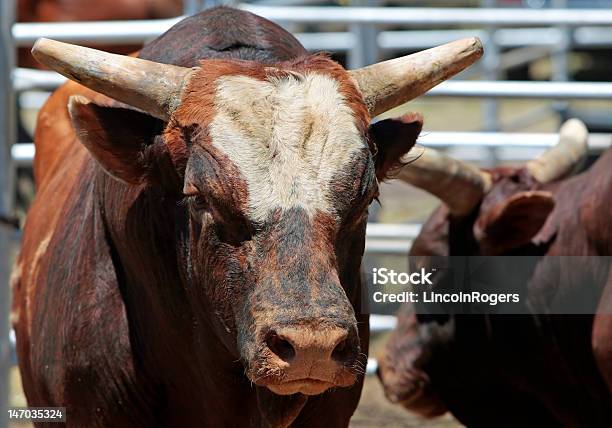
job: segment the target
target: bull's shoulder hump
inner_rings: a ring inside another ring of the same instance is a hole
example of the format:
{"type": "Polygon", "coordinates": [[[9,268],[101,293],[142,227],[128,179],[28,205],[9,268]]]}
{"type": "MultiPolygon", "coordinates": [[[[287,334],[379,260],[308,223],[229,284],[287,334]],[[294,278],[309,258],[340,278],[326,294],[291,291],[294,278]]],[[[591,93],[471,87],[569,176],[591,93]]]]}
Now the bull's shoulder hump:
{"type": "Polygon", "coordinates": [[[196,66],[201,58],[233,58],[266,62],[275,62],[287,60],[303,55],[307,52],[296,38],[281,27],[261,17],[245,11],[224,7],[216,7],[187,18],[179,22],[165,33],[145,46],[139,54],[140,58],[188,67],[196,66]]]}

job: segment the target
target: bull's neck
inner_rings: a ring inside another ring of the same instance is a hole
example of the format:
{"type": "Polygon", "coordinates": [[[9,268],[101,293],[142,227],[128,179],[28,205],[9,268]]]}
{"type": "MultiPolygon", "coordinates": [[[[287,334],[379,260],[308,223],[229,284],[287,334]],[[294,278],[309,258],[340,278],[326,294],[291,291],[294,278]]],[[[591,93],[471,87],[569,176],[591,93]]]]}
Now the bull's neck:
{"type": "Polygon", "coordinates": [[[156,314],[166,312],[167,318],[171,322],[186,318],[182,312],[189,312],[189,306],[184,293],[183,281],[177,260],[180,232],[177,228],[180,223],[177,219],[184,214],[185,207],[181,206],[176,198],[171,197],[154,188],[127,185],[100,173],[96,188],[96,204],[104,223],[106,239],[108,241],[119,284],[126,303],[126,310],[137,312],[144,323],[147,318],[147,313],[156,314]]]}

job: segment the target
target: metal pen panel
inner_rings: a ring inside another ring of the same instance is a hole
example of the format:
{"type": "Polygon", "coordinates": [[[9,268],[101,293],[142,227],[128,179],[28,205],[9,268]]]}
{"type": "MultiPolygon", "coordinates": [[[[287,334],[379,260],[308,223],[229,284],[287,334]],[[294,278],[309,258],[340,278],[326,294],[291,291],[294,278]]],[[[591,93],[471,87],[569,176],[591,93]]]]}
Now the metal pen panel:
{"type": "MultiPolygon", "coordinates": [[[[16,122],[15,99],[12,79],[15,60],[15,49],[11,30],[15,15],[15,5],[14,0],[2,0],[0,4],[0,164],[0,215],[11,216],[13,208],[14,170],[12,164],[11,147],[16,138],[16,122]]],[[[9,385],[10,355],[9,328],[9,321],[8,317],[10,304],[9,278],[10,272],[10,249],[9,230],[0,224],[0,427],[8,426],[9,385]]]]}

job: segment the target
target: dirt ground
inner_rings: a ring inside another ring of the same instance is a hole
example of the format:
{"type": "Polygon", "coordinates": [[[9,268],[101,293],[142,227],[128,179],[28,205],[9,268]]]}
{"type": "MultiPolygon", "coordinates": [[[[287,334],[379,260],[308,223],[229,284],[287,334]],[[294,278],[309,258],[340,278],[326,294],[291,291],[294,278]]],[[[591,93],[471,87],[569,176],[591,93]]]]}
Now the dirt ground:
{"type": "MultiPolygon", "coordinates": [[[[396,428],[423,427],[421,428],[454,428],[462,426],[449,414],[433,419],[425,419],[409,412],[400,406],[391,403],[385,398],[382,386],[376,375],[366,376],[365,382],[359,405],[350,423],[350,428],[371,428],[375,427],[396,428]]],[[[387,333],[379,333],[372,335],[370,343],[370,357],[376,357],[383,348],[389,334],[387,333]]]]}
{"type": "Polygon", "coordinates": [[[420,417],[408,412],[399,406],[394,405],[387,401],[383,393],[381,385],[376,376],[367,376],[365,383],[364,388],[359,406],[350,423],[350,428],[369,428],[374,427],[397,428],[410,428],[414,427],[429,428],[454,428],[463,426],[448,414],[444,416],[429,420],[420,417]]]}

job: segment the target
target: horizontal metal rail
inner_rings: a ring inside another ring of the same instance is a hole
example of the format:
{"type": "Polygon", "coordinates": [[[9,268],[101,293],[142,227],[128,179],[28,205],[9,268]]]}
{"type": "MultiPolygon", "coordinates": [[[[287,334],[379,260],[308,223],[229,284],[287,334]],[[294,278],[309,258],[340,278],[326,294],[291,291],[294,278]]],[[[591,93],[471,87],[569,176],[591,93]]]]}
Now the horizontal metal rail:
{"type": "MultiPolygon", "coordinates": [[[[418,142],[425,146],[436,148],[467,147],[521,148],[531,148],[542,149],[554,146],[558,141],[559,137],[557,133],[514,133],[492,132],[441,132],[424,132],[419,138],[418,142]]],[[[589,135],[588,145],[590,150],[596,152],[602,151],[610,148],[612,141],[612,134],[604,133],[594,133],[589,135]]]]}
{"type": "Polygon", "coordinates": [[[360,23],[373,25],[378,24],[408,24],[413,27],[446,25],[453,26],[466,25],[489,26],[601,26],[612,25],[612,11],[603,9],[548,9],[544,11],[533,9],[481,8],[430,8],[388,7],[381,8],[371,7],[279,7],[244,4],[239,7],[273,21],[293,23],[360,23]]]}
{"type": "Polygon", "coordinates": [[[460,97],[487,98],[512,98],[535,99],[589,99],[612,100],[612,83],[588,82],[543,82],[521,81],[451,81],[442,83],[429,91],[426,95],[431,96],[460,97]]]}
{"type": "Polygon", "coordinates": [[[25,47],[32,46],[37,39],[43,37],[71,43],[94,44],[99,43],[124,45],[129,44],[141,44],[145,41],[155,38],[180,21],[184,16],[170,19],[149,20],[103,21],[77,22],[35,23],[17,23],[13,25],[12,31],[15,42],[18,47],[25,47]]]}
{"type": "Polygon", "coordinates": [[[397,317],[390,315],[380,315],[372,314],[370,317],[370,330],[373,332],[383,332],[391,330],[395,328],[397,324],[397,317]]]}
{"type": "Polygon", "coordinates": [[[67,81],[67,79],[61,75],[53,71],[48,71],[23,68],[18,68],[13,71],[13,78],[14,90],[17,92],[22,92],[30,90],[35,90],[52,91],[67,81]]]}
{"type": "MultiPolygon", "coordinates": [[[[406,8],[322,7],[281,7],[242,5],[243,8],[275,21],[298,23],[362,23],[371,25],[382,24],[405,24],[413,27],[439,25],[516,26],[538,26],[561,25],[578,27],[574,36],[576,45],[598,45],[610,43],[612,29],[597,26],[612,26],[612,10],[550,9],[544,11],[519,9],[406,8]]],[[[102,21],[47,23],[15,23],[12,30],[15,42],[20,47],[31,46],[38,38],[43,37],[74,43],[93,44],[101,43],[116,44],[139,44],[158,36],[185,17],[178,17],[169,19],[128,21],[102,21]]],[[[380,33],[379,38],[381,48],[396,49],[423,48],[457,38],[476,35],[486,38],[486,33],[481,30],[438,30],[426,32],[401,31],[380,33]]],[[[505,47],[525,45],[557,45],[563,36],[561,30],[553,28],[534,28],[535,33],[520,29],[502,29],[495,35],[496,43],[505,47]]],[[[306,33],[298,35],[309,49],[323,49],[338,50],[350,48],[356,42],[350,33],[322,33],[325,37],[306,33]]]]}
{"type": "Polygon", "coordinates": [[[388,239],[392,240],[401,239],[414,239],[420,232],[421,228],[421,224],[406,224],[368,223],[367,230],[368,237],[379,239],[388,239]]]}
{"type": "Polygon", "coordinates": [[[17,143],[12,145],[11,149],[12,159],[14,163],[14,166],[31,166],[34,158],[35,152],[35,147],[33,143],[17,143]]]}
{"type": "MultiPolygon", "coordinates": [[[[520,81],[467,81],[453,80],[440,84],[425,94],[427,96],[451,97],[490,98],[519,98],[542,99],[581,99],[612,100],[612,83],[594,82],[542,82],[520,81]]],[[[63,83],[66,79],[54,72],[20,68],[15,71],[15,88],[20,91],[39,89],[46,90],[51,90],[63,83]]]]}
{"type": "MultiPolygon", "coordinates": [[[[30,47],[40,37],[51,38],[65,42],[89,44],[114,44],[118,45],[141,44],[159,35],[176,23],[176,19],[170,20],[140,21],[128,21],[141,24],[134,26],[126,25],[126,21],[80,23],[74,22],[60,24],[56,23],[18,23],[13,26],[13,32],[16,38],[16,44],[20,47],[30,47]],[[142,22],[151,22],[143,26],[142,22]]],[[[478,29],[460,30],[405,30],[383,31],[377,36],[380,49],[395,50],[405,49],[410,50],[424,49],[458,39],[475,36],[483,39],[487,37],[487,31],[478,29]]],[[[515,28],[497,30],[494,36],[495,43],[501,47],[509,48],[523,46],[546,46],[553,47],[561,43],[563,36],[562,31],[556,28],[515,28]]],[[[331,51],[348,51],[358,42],[352,32],[338,32],[294,33],[295,37],[310,51],[326,50],[331,51]]],[[[612,28],[581,27],[576,29],[573,39],[573,45],[580,47],[612,45],[612,28]]]]}
{"type": "Polygon", "coordinates": [[[407,255],[414,241],[410,239],[403,240],[375,239],[367,235],[365,246],[365,252],[371,255],[407,255]]]}
{"type": "MultiPolygon", "coordinates": [[[[486,30],[476,29],[461,30],[457,29],[443,30],[405,30],[383,31],[378,36],[379,45],[381,49],[395,50],[406,49],[422,49],[446,43],[457,39],[476,36],[484,40],[489,36],[486,30]]],[[[502,28],[496,30],[492,38],[496,45],[503,48],[509,48],[525,46],[538,46],[557,47],[563,40],[563,30],[556,28],[502,28]]],[[[577,27],[572,35],[572,46],[580,47],[610,46],[612,42],[612,28],[604,27],[577,27]]],[[[346,35],[347,40],[351,33],[343,33],[324,33],[328,35],[346,35]]],[[[297,37],[311,35],[307,33],[297,33],[297,37]]],[[[318,40],[306,40],[313,43],[318,40]]]]}

